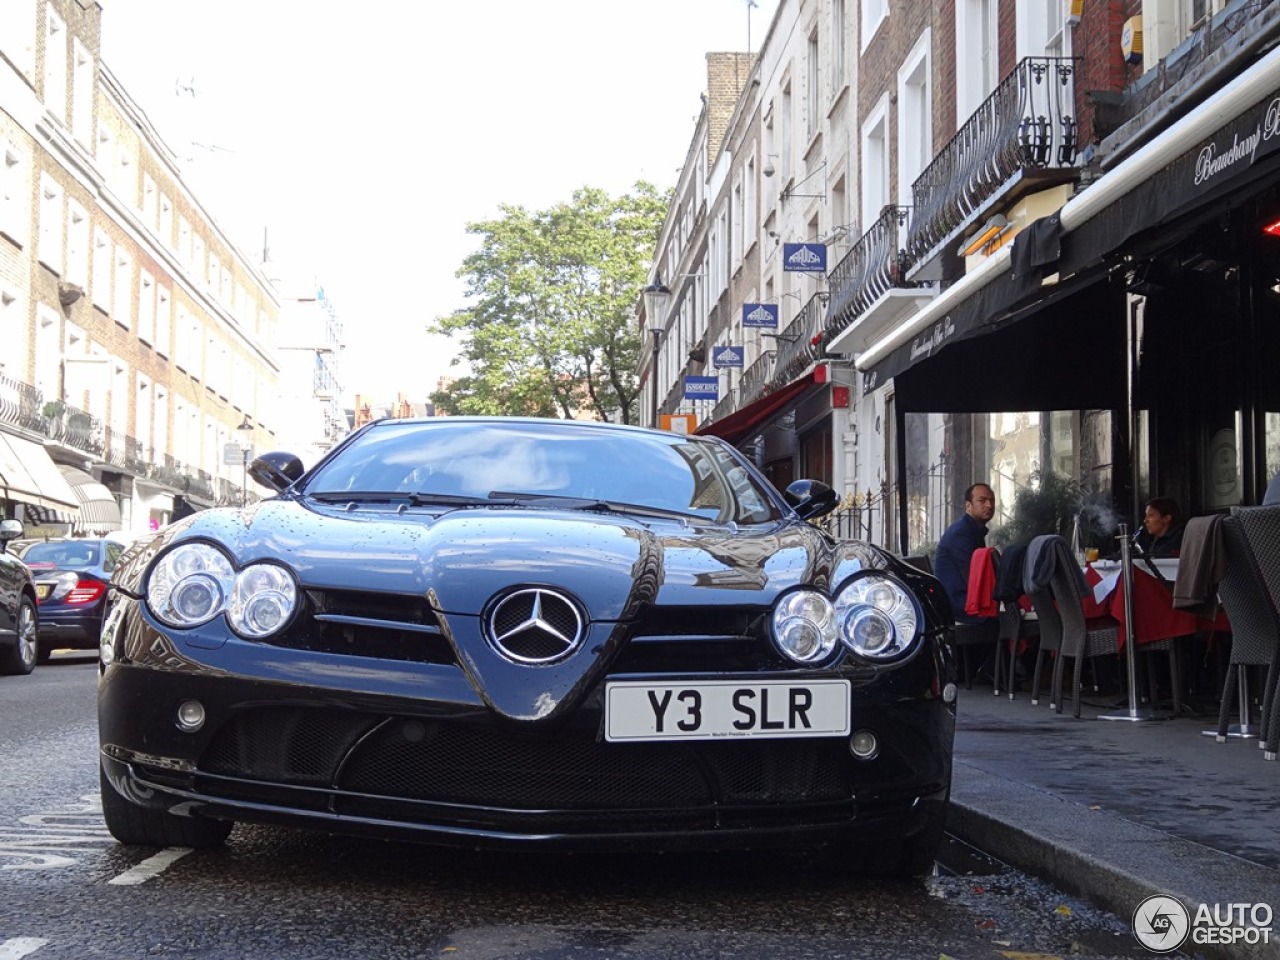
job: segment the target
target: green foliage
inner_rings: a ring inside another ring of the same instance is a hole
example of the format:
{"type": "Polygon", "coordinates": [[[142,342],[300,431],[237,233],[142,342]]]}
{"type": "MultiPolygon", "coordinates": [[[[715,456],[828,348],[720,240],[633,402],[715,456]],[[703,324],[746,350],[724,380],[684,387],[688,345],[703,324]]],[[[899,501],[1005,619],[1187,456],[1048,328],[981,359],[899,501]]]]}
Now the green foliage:
{"type": "Polygon", "coordinates": [[[518,206],[501,206],[501,218],[468,224],[468,232],[480,238],[480,248],[465,259],[457,275],[465,280],[469,305],[428,325],[430,331],[451,336],[461,344],[459,363],[465,361],[471,372],[431,399],[443,413],[576,417],[589,414],[603,419],[637,423],[636,398],[640,335],[634,324],[635,312],[670,196],[641,181],[617,199],[596,188],[579,188],[569,201],[535,213],[518,206]]]}
{"type": "Polygon", "coordinates": [[[989,541],[992,546],[1003,548],[1016,543],[1026,544],[1037,535],[1058,534],[1070,540],[1075,524],[1079,521],[1080,547],[1095,546],[1106,552],[1110,550],[1119,519],[1104,495],[1083,489],[1076,481],[1050,471],[1037,471],[1031,475],[1030,483],[1016,491],[1010,520],[990,534],[989,541]]]}

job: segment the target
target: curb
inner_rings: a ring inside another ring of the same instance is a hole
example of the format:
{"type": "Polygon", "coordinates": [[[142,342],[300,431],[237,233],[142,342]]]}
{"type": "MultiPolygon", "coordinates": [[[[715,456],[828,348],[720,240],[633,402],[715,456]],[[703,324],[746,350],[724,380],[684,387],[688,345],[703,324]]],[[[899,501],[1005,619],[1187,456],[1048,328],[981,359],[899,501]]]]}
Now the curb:
{"type": "MultiPolygon", "coordinates": [[[[1084,898],[1127,921],[1144,898],[1159,893],[1177,898],[1193,913],[1202,904],[1267,903],[1280,919],[1280,872],[1152,829],[1113,814],[1091,808],[957,760],[954,764],[948,833],[1016,868],[1051,882],[1064,891],[1084,898]]],[[[1185,943],[1182,952],[1216,960],[1279,960],[1280,930],[1273,921],[1272,943],[1218,945],[1185,943]]]]}

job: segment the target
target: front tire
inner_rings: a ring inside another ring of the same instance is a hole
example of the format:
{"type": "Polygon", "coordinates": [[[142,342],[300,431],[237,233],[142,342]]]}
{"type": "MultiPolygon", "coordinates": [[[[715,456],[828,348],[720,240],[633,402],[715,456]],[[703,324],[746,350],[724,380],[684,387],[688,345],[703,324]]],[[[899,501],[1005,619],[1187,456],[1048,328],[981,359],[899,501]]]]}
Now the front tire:
{"type": "Polygon", "coordinates": [[[118,842],[129,845],[207,849],[221,847],[235,825],[230,822],[203,818],[196,816],[184,817],[134,804],[117,791],[100,765],[100,789],[103,813],[108,830],[118,842]]]}
{"type": "Polygon", "coordinates": [[[6,650],[0,663],[0,672],[10,675],[28,675],[33,671],[39,656],[39,647],[37,633],[38,618],[34,602],[27,597],[23,597],[19,607],[14,645],[6,650]]]}

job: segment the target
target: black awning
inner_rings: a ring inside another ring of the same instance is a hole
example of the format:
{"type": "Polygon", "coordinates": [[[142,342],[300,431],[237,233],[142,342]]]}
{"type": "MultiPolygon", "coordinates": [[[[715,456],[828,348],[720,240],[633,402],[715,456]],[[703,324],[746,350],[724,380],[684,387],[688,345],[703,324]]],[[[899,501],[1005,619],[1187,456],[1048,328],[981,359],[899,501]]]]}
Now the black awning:
{"type": "Polygon", "coordinates": [[[895,379],[895,405],[904,412],[979,412],[1124,408],[1126,401],[1126,339],[1122,290],[1104,281],[1073,286],[1074,293],[1035,304],[1030,315],[1014,314],[1002,322],[987,327],[900,373],[895,379]],[[999,330],[1000,336],[981,336],[977,333],[999,330]]]}
{"type": "MultiPolygon", "coordinates": [[[[699,428],[696,433],[700,435],[717,436],[735,445],[747,436],[760,432],[769,421],[795,407],[804,393],[818,382],[815,370],[796,380],[781,387],[727,416],[699,428]]],[[[826,367],[819,367],[822,371],[825,377],[826,367]]]]}

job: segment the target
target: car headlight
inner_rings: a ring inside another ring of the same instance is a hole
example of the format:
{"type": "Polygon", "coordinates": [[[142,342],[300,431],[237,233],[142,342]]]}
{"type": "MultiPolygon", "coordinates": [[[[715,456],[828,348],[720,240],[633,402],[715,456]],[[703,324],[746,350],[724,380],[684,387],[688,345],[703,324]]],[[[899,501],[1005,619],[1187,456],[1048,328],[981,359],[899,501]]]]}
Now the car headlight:
{"type": "Polygon", "coordinates": [[[830,600],[823,594],[809,590],[798,590],[786,594],[778,600],[772,611],[771,628],[774,643],[783,654],[796,662],[809,663],[823,660],[831,653],[837,640],[836,616],[830,600]]]}
{"type": "Polygon", "coordinates": [[[261,638],[275,633],[287,624],[297,605],[297,589],[293,577],[283,567],[268,563],[254,563],[237,572],[228,557],[209,543],[187,543],[179,546],[161,557],[149,574],[147,586],[147,603],[154,615],[165,624],[178,628],[191,628],[207,622],[224,613],[235,633],[252,638],[261,638]]]}
{"type": "Polygon", "coordinates": [[[916,639],[920,620],[919,610],[911,594],[899,583],[885,574],[869,573],[851,580],[837,595],[834,604],[835,617],[841,641],[854,653],[868,660],[883,661],[896,659],[910,650],[916,639]]]}

